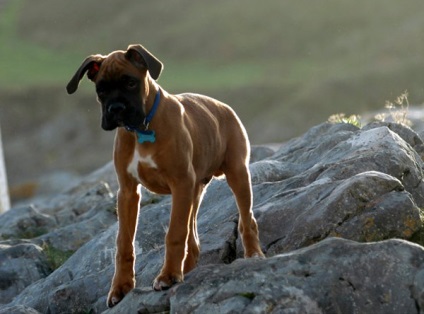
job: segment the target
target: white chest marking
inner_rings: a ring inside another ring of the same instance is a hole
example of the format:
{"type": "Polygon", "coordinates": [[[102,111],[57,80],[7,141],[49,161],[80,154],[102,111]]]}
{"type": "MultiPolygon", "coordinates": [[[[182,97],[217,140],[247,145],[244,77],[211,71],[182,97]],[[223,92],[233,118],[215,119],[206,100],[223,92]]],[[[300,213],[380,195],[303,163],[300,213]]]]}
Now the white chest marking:
{"type": "Polygon", "coordinates": [[[128,164],[127,172],[139,181],[140,181],[140,179],[138,171],[138,167],[139,163],[143,163],[146,166],[150,168],[157,169],[157,166],[151,155],[143,156],[141,156],[137,150],[135,150],[132,161],[131,161],[129,165],[128,164]]]}

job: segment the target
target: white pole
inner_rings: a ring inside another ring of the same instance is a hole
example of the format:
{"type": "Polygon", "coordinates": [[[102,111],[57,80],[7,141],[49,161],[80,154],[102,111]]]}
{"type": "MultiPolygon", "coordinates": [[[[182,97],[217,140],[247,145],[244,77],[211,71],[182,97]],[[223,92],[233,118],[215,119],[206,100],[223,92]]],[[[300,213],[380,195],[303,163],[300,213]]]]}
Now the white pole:
{"type": "Polygon", "coordinates": [[[10,207],[10,202],[8,192],[6,171],[4,159],[3,148],[1,136],[1,129],[0,132],[0,214],[6,212],[10,207]]]}

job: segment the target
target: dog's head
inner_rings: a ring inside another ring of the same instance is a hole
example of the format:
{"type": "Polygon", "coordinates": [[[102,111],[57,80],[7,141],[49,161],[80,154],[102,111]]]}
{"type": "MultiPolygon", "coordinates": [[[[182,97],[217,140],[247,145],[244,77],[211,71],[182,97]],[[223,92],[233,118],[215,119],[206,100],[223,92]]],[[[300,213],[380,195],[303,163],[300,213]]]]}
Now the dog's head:
{"type": "Polygon", "coordinates": [[[141,125],[145,118],[144,105],[149,93],[148,77],[158,80],[163,67],[162,63],[146,49],[140,45],[130,45],[126,51],[116,51],[106,56],[98,55],[92,55],[86,58],[70,81],[67,86],[67,92],[72,95],[77,89],[80,81],[86,72],[88,78],[96,84],[97,98],[102,107],[102,128],[105,130],[111,130],[122,126],[137,127],[141,125]]]}

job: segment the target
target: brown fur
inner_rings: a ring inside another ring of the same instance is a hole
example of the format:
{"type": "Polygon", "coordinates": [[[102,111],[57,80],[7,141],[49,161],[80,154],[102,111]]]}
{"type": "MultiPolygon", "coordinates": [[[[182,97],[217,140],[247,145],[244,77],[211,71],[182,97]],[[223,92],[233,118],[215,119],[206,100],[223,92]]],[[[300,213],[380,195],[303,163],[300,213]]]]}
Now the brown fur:
{"type": "MultiPolygon", "coordinates": [[[[156,132],[156,142],[139,144],[135,134],[121,127],[117,129],[114,148],[114,162],[120,188],[118,192],[118,211],[119,229],[117,239],[117,247],[115,272],[108,298],[108,305],[112,306],[119,302],[135,285],[134,260],[134,240],[141,196],[137,188],[140,183],[152,192],[163,194],[172,194],[172,207],[169,228],[165,240],[166,246],[164,264],[153,285],[155,290],[165,289],[177,282],[183,281],[184,275],[195,267],[199,258],[200,248],[196,222],[198,209],[207,185],[212,177],[225,174],[229,185],[235,195],[240,215],[239,228],[242,238],[246,257],[263,256],[259,243],[257,225],[252,212],[252,192],[248,165],[250,150],[247,134],[239,119],[230,107],[214,99],[202,95],[192,94],[170,95],[153,80],[146,68],[133,66],[135,64],[122,57],[126,52],[118,51],[106,57],[95,56],[101,65],[100,70],[92,80],[109,79],[125,74],[136,75],[142,82],[140,100],[144,100],[145,105],[144,112],[150,112],[157,90],[161,89],[161,100],[157,111],[149,127],[156,132]],[[156,167],[146,162],[139,162],[137,168],[140,182],[127,170],[136,149],[141,157],[150,156],[156,167]]],[[[73,80],[81,80],[81,73],[77,72],[73,80]]],[[[76,83],[71,80],[70,85],[76,83]]]]}

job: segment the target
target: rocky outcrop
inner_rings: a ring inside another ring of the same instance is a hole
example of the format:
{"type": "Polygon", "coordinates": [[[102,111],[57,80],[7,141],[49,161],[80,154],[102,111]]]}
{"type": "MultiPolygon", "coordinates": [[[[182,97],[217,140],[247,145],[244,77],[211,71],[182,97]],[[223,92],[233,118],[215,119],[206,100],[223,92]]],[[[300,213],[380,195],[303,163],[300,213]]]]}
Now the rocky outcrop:
{"type": "MultiPolygon", "coordinates": [[[[422,281],[424,260],[423,248],[398,240],[390,240],[367,245],[336,238],[329,238],[315,245],[289,253],[275,256],[265,260],[238,260],[230,265],[212,265],[200,268],[192,273],[185,284],[175,288],[170,292],[169,309],[178,313],[202,312],[207,313],[337,313],[416,313],[422,302],[418,304],[415,300],[420,300],[424,286],[422,281]]],[[[139,310],[146,313],[152,311],[148,304],[140,304],[139,310]]],[[[142,300],[143,296],[133,298],[142,300]]]]}
{"type": "Polygon", "coordinates": [[[197,218],[202,251],[199,266],[186,277],[184,282],[165,292],[151,291],[151,282],[160,269],[164,253],[163,241],[168,223],[171,197],[152,194],[144,190],[135,245],[137,257],[136,264],[137,287],[112,309],[106,310],[106,298],[113,272],[116,233],[115,198],[116,183],[112,165],[108,164],[67,191],[52,199],[40,200],[32,205],[14,209],[0,217],[0,304],[0,313],[78,313],[82,312],[133,313],[172,312],[176,313],[201,312],[266,313],[418,313],[424,309],[423,247],[405,240],[422,241],[421,209],[424,205],[423,164],[420,155],[423,145],[421,138],[410,129],[396,124],[374,123],[359,129],[353,125],[326,123],[313,128],[303,136],[282,145],[276,150],[270,147],[253,148],[251,170],[254,194],[254,206],[266,259],[242,260],[242,249],[237,230],[237,212],[233,196],[224,179],[211,181],[197,218]]]}

